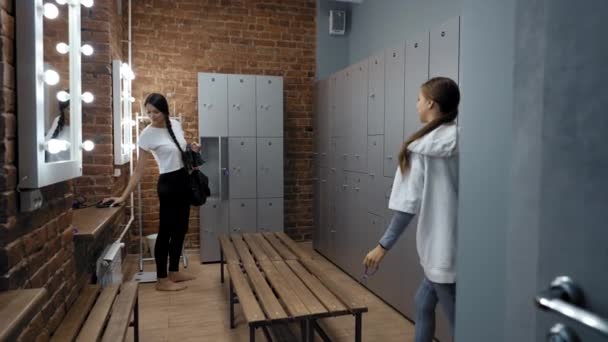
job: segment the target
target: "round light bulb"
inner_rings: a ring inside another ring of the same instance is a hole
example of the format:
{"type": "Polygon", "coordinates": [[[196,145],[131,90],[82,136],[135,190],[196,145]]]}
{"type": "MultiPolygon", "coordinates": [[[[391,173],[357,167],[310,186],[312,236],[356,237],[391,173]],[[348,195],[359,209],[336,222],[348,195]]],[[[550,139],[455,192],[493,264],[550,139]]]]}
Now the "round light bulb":
{"type": "Polygon", "coordinates": [[[135,102],[135,98],[134,97],[130,97],[130,99],[129,99],[131,103],[134,103],[135,102]]]}
{"type": "Polygon", "coordinates": [[[55,71],[51,69],[49,69],[44,72],[44,80],[47,84],[51,85],[55,85],[58,83],[59,83],[60,78],[58,73],[55,71]]]}
{"type": "Polygon", "coordinates": [[[44,16],[49,19],[53,19],[57,18],[59,13],[58,9],[54,4],[50,3],[46,3],[45,5],[44,3],[43,10],[44,16]]]}
{"type": "Polygon", "coordinates": [[[68,2],[65,0],[56,0],[56,3],[60,5],[64,5],[68,2]]]}
{"type": "Polygon", "coordinates": [[[87,140],[83,142],[82,146],[85,151],[91,151],[93,150],[95,146],[94,142],[90,140],[87,140]]]}
{"type": "Polygon", "coordinates": [[[70,97],[68,92],[62,90],[58,92],[56,98],[57,96],[58,101],[63,102],[69,101],[70,97]]]}
{"type": "Polygon", "coordinates": [[[85,7],[89,8],[93,6],[94,1],[92,0],[81,0],[81,4],[85,7]]]}
{"type": "Polygon", "coordinates": [[[57,139],[50,139],[47,143],[46,147],[48,152],[52,154],[56,154],[60,152],[68,150],[70,145],[68,141],[57,139]]]}
{"type": "Polygon", "coordinates": [[[67,54],[69,51],[69,46],[65,43],[61,42],[56,45],[56,50],[61,54],[67,54]]]}
{"type": "Polygon", "coordinates": [[[89,91],[85,92],[81,95],[82,101],[86,103],[90,103],[94,101],[94,97],[89,91]]]}
{"type": "Polygon", "coordinates": [[[86,56],[90,56],[93,54],[94,50],[92,46],[88,44],[84,44],[81,48],[81,50],[82,54],[86,56]]]}

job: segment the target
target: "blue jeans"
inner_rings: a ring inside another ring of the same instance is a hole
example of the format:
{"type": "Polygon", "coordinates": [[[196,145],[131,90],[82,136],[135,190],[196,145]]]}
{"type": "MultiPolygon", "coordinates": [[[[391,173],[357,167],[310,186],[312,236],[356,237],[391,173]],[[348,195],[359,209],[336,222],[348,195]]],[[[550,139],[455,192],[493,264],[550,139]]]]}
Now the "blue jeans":
{"type": "Polygon", "coordinates": [[[432,342],[435,331],[435,311],[437,302],[440,302],[451,325],[452,332],[453,334],[455,305],[455,283],[447,284],[434,283],[430,281],[425,276],[415,296],[416,310],[415,333],[415,342],[432,342]]]}

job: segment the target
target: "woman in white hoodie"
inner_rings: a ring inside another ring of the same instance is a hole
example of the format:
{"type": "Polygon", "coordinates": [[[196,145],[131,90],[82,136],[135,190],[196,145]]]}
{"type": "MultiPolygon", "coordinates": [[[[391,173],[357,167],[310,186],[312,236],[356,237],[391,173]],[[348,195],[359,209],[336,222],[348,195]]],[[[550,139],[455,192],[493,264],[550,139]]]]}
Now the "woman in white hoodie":
{"type": "Polygon", "coordinates": [[[416,342],[432,342],[435,329],[435,309],[438,301],[442,305],[453,329],[454,319],[456,274],[455,269],[458,189],[458,153],[456,120],[460,98],[459,87],[451,78],[437,77],[429,80],[422,85],[418,98],[417,107],[421,121],[426,125],[404,142],[399,155],[399,167],[396,172],[388,207],[395,211],[391,222],[375,248],[368,253],[364,260],[364,265],[369,269],[376,269],[387,252],[391,249],[415,215],[418,215],[417,248],[425,276],[416,294],[416,342]]]}

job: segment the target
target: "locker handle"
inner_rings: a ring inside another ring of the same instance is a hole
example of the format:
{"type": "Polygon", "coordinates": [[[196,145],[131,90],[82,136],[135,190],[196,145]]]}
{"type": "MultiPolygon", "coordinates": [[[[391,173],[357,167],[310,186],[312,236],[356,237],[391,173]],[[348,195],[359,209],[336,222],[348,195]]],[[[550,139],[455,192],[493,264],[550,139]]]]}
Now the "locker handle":
{"type": "Polygon", "coordinates": [[[327,181],[325,180],[321,180],[321,182],[325,183],[327,181]]]}
{"type": "Polygon", "coordinates": [[[375,174],[373,173],[369,173],[369,174],[371,177],[375,177],[375,174]]]}
{"type": "Polygon", "coordinates": [[[326,156],[326,153],[321,153],[322,156],[326,156]]]}
{"type": "Polygon", "coordinates": [[[387,159],[391,160],[394,158],[392,157],[394,156],[390,155],[386,157],[388,158],[387,159]]]}
{"type": "Polygon", "coordinates": [[[355,190],[358,191],[361,189],[359,187],[355,187],[355,190]]]}
{"type": "Polygon", "coordinates": [[[371,93],[369,96],[370,98],[374,98],[375,97],[375,93],[371,93]]]}

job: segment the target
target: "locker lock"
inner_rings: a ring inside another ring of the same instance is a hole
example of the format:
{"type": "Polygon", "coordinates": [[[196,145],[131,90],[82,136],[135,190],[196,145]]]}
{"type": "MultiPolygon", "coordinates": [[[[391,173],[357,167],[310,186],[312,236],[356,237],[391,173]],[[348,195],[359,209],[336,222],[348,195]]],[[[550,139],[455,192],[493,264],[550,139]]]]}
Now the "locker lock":
{"type": "Polygon", "coordinates": [[[243,203],[241,203],[241,207],[245,207],[245,204],[243,203]]]}
{"type": "Polygon", "coordinates": [[[396,57],[396,52],[393,52],[393,57],[396,57]]]}
{"type": "Polygon", "coordinates": [[[214,82],[215,82],[215,78],[211,78],[211,81],[214,82]]]}
{"type": "Polygon", "coordinates": [[[414,48],[418,48],[418,45],[420,44],[416,43],[414,44],[414,48]]]}
{"type": "Polygon", "coordinates": [[[269,202],[268,205],[271,206],[273,205],[272,202],[269,202]]]}
{"type": "Polygon", "coordinates": [[[269,140],[268,145],[271,146],[272,144],[271,140],[270,142],[269,140]]]}
{"type": "Polygon", "coordinates": [[[271,84],[272,82],[272,80],[268,80],[268,84],[271,84]]]}
{"type": "Polygon", "coordinates": [[[242,140],[240,144],[242,147],[244,144],[244,142],[242,140]]]}
{"type": "Polygon", "coordinates": [[[242,79],[240,79],[240,83],[243,83],[245,81],[242,79]]]}
{"type": "Polygon", "coordinates": [[[441,37],[445,37],[446,36],[446,32],[444,31],[441,32],[441,37]]]}

